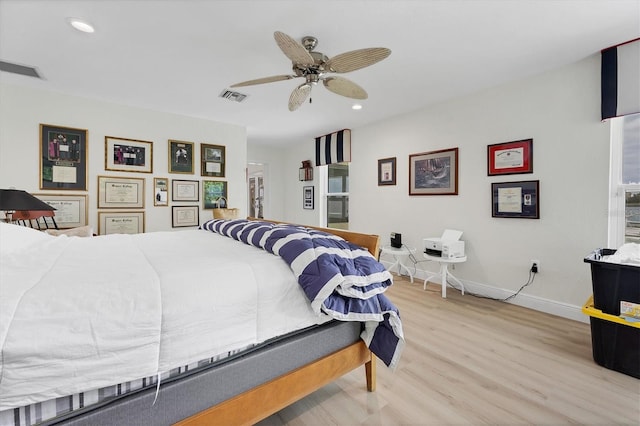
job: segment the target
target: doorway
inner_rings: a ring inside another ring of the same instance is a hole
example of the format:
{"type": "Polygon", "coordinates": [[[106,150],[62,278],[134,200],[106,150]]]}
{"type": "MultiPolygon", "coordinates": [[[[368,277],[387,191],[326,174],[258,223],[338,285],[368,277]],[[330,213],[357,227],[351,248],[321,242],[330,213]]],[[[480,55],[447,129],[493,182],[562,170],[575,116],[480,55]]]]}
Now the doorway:
{"type": "Polygon", "coordinates": [[[264,184],[265,168],[265,164],[259,163],[249,163],[248,166],[248,208],[249,216],[264,219],[265,194],[264,184]]]}

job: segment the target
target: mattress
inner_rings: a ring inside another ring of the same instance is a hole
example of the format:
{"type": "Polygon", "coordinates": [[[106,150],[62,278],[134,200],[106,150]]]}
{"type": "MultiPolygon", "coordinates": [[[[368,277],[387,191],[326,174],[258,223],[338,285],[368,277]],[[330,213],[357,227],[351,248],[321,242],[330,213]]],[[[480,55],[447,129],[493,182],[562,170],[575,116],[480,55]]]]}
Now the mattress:
{"type": "Polygon", "coordinates": [[[271,338],[330,320],[327,316],[314,313],[288,266],[277,257],[264,251],[209,232],[194,230],[127,235],[113,235],[91,238],[55,237],[16,225],[0,224],[0,343],[2,350],[0,385],[0,411],[138,380],[143,377],[157,377],[174,369],[214,356],[259,344],[271,338]]]}

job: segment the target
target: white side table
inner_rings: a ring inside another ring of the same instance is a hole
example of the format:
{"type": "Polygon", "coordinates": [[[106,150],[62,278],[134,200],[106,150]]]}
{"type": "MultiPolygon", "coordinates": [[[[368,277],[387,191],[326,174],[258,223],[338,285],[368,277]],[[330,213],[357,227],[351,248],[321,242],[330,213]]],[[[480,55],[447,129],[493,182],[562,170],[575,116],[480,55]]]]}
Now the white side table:
{"type": "Polygon", "coordinates": [[[446,290],[448,279],[456,283],[460,286],[462,295],[464,295],[464,286],[461,281],[452,275],[448,270],[448,265],[451,264],[466,262],[467,256],[455,258],[445,258],[429,255],[425,253],[423,255],[425,259],[437,262],[440,264],[440,270],[438,273],[427,276],[424,281],[423,289],[426,289],[427,281],[439,275],[441,279],[442,297],[446,299],[446,290]]]}
{"type": "Polygon", "coordinates": [[[388,245],[381,248],[381,253],[386,254],[391,254],[394,258],[395,262],[387,269],[390,271],[397,266],[397,271],[398,275],[402,275],[402,267],[406,271],[410,278],[411,283],[413,283],[413,274],[409,268],[402,262],[412,254],[416,252],[416,248],[410,248],[403,246],[400,248],[396,248],[388,245]]]}

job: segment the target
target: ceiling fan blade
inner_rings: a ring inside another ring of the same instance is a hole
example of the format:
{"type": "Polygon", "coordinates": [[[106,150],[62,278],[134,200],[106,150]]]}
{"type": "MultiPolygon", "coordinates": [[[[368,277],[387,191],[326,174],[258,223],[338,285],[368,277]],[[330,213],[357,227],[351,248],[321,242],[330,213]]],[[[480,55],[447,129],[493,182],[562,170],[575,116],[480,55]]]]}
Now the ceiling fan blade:
{"type": "Polygon", "coordinates": [[[254,85],[268,83],[296,78],[298,76],[290,75],[278,75],[274,76],[256,79],[242,82],[231,85],[230,87],[238,87],[254,85]]]}
{"type": "Polygon", "coordinates": [[[328,77],[323,80],[323,83],[326,88],[332,92],[346,97],[357,99],[367,99],[368,95],[366,91],[361,87],[355,83],[347,79],[340,77],[328,77]]]}
{"type": "Polygon", "coordinates": [[[274,33],[274,37],[278,45],[285,55],[296,65],[301,65],[308,66],[314,64],[314,60],[310,53],[299,43],[296,40],[284,33],[277,31],[274,33]]]}
{"type": "Polygon", "coordinates": [[[300,107],[306,100],[309,96],[311,91],[312,85],[309,83],[304,83],[299,86],[291,93],[288,105],[289,111],[294,111],[300,107]]]}
{"type": "Polygon", "coordinates": [[[342,73],[350,72],[359,69],[372,65],[386,58],[391,54],[391,50],[386,48],[366,48],[347,52],[337,55],[329,59],[325,64],[325,69],[333,72],[342,73]]]}

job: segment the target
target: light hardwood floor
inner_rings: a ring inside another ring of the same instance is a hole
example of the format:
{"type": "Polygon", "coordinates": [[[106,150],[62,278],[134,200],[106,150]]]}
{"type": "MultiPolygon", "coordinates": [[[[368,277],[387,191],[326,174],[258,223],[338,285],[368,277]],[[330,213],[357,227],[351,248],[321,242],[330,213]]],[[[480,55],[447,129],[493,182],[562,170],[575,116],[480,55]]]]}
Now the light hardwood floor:
{"type": "Polygon", "coordinates": [[[590,328],[588,324],[560,318],[506,303],[461,294],[449,287],[446,300],[440,297],[440,286],[430,284],[424,292],[421,282],[413,284],[403,278],[395,277],[395,283],[386,293],[400,310],[407,343],[399,366],[394,373],[378,361],[377,392],[366,392],[363,367],[347,375],[259,423],[263,426],[276,425],[471,425],[481,424],[502,425],[534,424],[539,425],[640,425],[640,380],[599,366],[592,360],[590,328]]]}

